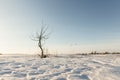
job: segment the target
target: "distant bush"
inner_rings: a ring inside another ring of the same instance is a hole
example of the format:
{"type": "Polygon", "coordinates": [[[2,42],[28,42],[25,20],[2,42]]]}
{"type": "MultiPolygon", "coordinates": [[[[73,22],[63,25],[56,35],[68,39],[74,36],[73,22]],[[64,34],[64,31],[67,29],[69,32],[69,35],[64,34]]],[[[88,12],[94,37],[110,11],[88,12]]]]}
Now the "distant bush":
{"type": "Polygon", "coordinates": [[[120,54],[120,52],[114,52],[111,54],[120,54]]]}
{"type": "Polygon", "coordinates": [[[88,54],[100,54],[95,51],[88,54]]]}

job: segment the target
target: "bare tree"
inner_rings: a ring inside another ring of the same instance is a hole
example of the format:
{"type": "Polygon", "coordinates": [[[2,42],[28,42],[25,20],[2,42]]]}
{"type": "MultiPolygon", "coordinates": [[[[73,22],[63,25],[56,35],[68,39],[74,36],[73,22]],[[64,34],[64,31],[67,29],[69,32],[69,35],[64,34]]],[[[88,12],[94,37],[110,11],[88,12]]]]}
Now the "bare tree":
{"type": "Polygon", "coordinates": [[[31,40],[38,41],[38,47],[39,47],[41,51],[41,56],[39,53],[38,55],[42,58],[48,57],[44,54],[44,52],[43,45],[46,39],[47,41],[48,37],[48,34],[46,33],[48,28],[47,26],[46,28],[46,26],[42,24],[42,25],[41,29],[39,33],[37,31],[36,36],[37,37],[33,37],[35,38],[31,40]]]}

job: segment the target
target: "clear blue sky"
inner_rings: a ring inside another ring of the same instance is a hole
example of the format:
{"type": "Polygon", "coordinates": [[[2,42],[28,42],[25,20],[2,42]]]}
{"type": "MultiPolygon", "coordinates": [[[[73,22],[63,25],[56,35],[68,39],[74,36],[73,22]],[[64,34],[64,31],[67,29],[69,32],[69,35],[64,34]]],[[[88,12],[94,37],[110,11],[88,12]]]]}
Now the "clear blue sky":
{"type": "Polygon", "coordinates": [[[3,53],[34,53],[39,52],[39,48],[37,48],[37,42],[32,41],[30,38],[35,32],[39,32],[41,27],[42,19],[47,26],[48,24],[49,30],[53,34],[50,34],[50,38],[46,41],[46,45],[45,45],[51,53],[76,53],[87,52],[96,51],[100,52],[109,51],[120,51],[120,4],[120,0],[0,0],[0,52],[3,53]]]}

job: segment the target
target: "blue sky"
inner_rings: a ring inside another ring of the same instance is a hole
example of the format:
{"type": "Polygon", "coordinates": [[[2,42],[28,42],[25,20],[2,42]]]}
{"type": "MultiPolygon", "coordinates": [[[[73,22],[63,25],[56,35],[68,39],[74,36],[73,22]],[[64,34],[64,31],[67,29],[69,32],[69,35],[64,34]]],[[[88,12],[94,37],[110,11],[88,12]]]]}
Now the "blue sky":
{"type": "Polygon", "coordinates": [[[118,0],[0,0],[0,52],[3,53],[35,53],[39,52],[39,48],[37,46],[37,42],[35,42],[30,39],[31,35],[34,35],[35,33],[40,31],[42,20],[49,27],[49,31],[52,32],[49,39],[47,40],[45,45],[48,49],[50,53],[56,53],[54,54],[61,53],[78,53],[96,51],[100,52],[109,51],[120,51],[119,46],[120,48],[120,42],[119,44],[120,38],[120,1],[118,0]]]}

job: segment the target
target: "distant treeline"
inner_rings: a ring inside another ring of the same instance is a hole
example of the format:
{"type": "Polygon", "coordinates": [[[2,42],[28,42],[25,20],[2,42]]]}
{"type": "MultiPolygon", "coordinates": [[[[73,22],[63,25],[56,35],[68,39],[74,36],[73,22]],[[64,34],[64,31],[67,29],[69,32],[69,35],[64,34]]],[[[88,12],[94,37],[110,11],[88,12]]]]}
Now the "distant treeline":
{"type": "Polygon", "coordinates": [[[104,52],[100,53],[95,51],[88,54],[120,54],[120,52],[104,52]]]}
{"type": "Polygon", "coordinates": [[[94,55],[92,54],[96,55],[107,54],[120,54],[120,52],[100,52],[102,53],[98,52],[94,51],[95,52],[87,53],[78,53],[75,55],[94,55]]]}

